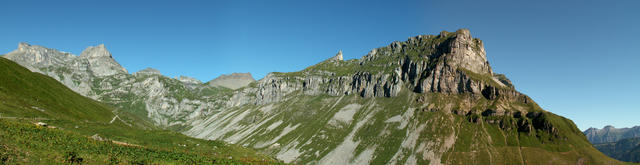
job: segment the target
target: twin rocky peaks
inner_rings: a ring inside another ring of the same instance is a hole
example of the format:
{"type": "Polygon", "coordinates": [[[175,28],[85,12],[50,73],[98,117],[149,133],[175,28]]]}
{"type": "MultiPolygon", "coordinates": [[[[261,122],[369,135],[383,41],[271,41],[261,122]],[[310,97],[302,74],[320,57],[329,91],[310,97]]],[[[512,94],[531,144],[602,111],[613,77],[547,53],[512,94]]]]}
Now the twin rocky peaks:
{"type": "MultiPolygon", "coordinates": [[[[82,63],[76,62],[70,65],[82,67],[87,67],[95,76],[109,76],[121,73],[127,74],[129,72],[117,62],[115,60],[107,49],[104,44],[88,47],[78,56],[72,55],[72,54],[40,46],[33,46],[24,42],[18,43],[18,49],[6,54],[5,58],[13,60],[23,65],[28,65],[31,70],[38,71],[37,67],[59,67],[62,65],[69,65],[66,62],[83,59],[82,63]],[[32,66],[38,66],[35,68],[32,66]]],[[[213,80],[210,84],[217,86],[235,89],[246,85],[251,82],[255,81],[250,73],[233,73],[231,76],[223,75],[213,80]],[[224,79],[227,81],[236,81],[235,78],[242,83],[226,83],[216,84],[220,79],[224,79]]],[[[162,75],[160,71],[152,68],[147,68],[135,73],[136,74],[151,74],[162,75]]],[[[185,76],[181,76],[177,79],[187,83],[201,83],[199,80],[185,76]]]]}

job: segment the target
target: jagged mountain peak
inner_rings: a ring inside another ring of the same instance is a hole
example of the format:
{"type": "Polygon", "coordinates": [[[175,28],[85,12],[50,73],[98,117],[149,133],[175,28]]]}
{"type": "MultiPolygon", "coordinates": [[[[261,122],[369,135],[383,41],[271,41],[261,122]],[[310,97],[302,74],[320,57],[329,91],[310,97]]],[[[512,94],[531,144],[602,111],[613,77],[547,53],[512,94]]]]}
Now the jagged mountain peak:
{"type": "Polygon", "coordinates": [[[482,41],[478,39],[472,37],[468,29],[460,29],[455,32],[453,37],[451,41],[446,45],[450,48],[448,52],[450,56],[447,58],[447,62],[453,65],[467,69],[476,73],[486,73],[493,74],[492,70],[487,59],[485,50],[482,41]]]}
{"type": "Polygon", "coordinates": [[[81,54],[80,57],[90,57],[88,58],[104,57],[113,58],[111,54],[106,48],[104,44],[99,44],[101,45],[87,47],[81,54]]]}
{"type": "MultiPolygon", "coordinates": [[[[121,73],[128,73],[128,71],[117,62],[115,60],[112,56],[111,52],[109,52],[104,44],[99,44],[101,45],[87,47],[81,54],[79,57],[82,59],[87,59],[88,65],[89,70],[96,76],[107,76],[116,74],[121,73]]],[[[87,64],[86,62],[79,62],[73,65],[83,66],[87,64]]]]}
{"type": "Polygon", "coordinates": [[[26,42],[21,42],[18,44],[18,48],[17,51],[26,51],[31,50],[50,51],[59,51],[54,49],[44,47],[42,46],[36,45],[32,45],[26,42]]]}
{"type": "Polygon", "coordinates": [[[4,57],[11,60],[16,62],[33,70],[34,68],[31,66],[40,67],[45,67],[53,65],[59,65],[76,57],[69,53],[58,51],[58,50],[36,45],[32,45],[25,42],[20,42],[17,49],[11,52],[7,53],[4,57]]]}
{"type": "Polygon", "coordinates": [[[438,35],[420,35],[408,38],[406,41],[395,41],[387,46],[374,49],[360,59],[361,65],[369,63],[376,63],[393,58],[402,58],[406,57],[413,60],[424,61],[435,64],[445,65],[452,68],[458,68],[481,74],[494,74],[486,57],[484,46],[481,40],[472,37],[469,29],[460,29],[454,32],[443,31],[438,35]]]}
{"type": "Polygon", "coordinates": [[[22,50],[27,48],[31,46],[31,45],[25,42],[20,42],[18,45],[18,50],[22,50]]]}

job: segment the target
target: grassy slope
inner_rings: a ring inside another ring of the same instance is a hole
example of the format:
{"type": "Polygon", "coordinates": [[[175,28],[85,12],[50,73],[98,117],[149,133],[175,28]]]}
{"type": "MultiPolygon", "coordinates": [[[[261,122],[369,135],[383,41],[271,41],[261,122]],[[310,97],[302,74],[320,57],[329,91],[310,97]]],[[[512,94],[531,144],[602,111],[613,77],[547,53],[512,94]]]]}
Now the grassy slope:
{"type": "MultiPolygon", "coordinates": [[[[218,127],[223,128],[236,127],[228,122],[234,120],[248,128],[264,121],[252,121],[256,118],[268,118],[256,129],[251,131],[251,137],[240,139],[239,144],[256,147],[261,150],[275,154],[287,151],[287,147],[282,148],[260,145],[278,137],[274,142],[284,146],[294,146],[301,154],[295,164],[305,164],[317,162],[344,142],[349,140],[348,135],[353,132],[353,142],[358,142],[357,148],[352,152],[355,157],[372,149],[371,164],[385,164],[394,161],[395,154],[402,154],[395,158],[395,162],[401,164],[415,158],[418,164],[429,164],[428,152],[434,151],[439,158],[439,152],[443,152],[441,162],[445,164],[467,164],[472,161],[478,164],[558,164],[575,164],[579,162],[586,164],[622,164],[622,162],[609,158],[592,147],[584,136],[570,120],[542,110],[533,103],[518,106],[528,106],[532,112],[539,112],[543,115],[529,117],[466,115],[457,115],[450,112],[457,106],[447,106],[456,104],[463,105],[456,108],[484,109],[493,106],[493,101],[464,95],[419,94],[403,90],[396,98],[364,98],[356,95],[338,96],[330,96],[326,95],[312,96],[295,93],[285,101],[260,107],[245,107],[241,109],[222,112],[223,120],[218,127]],[[346,123],[328,124],[332,117],[342,109],[352,104],[363,105],[353,116],[353,120],[346,123]],[[531,122],[535,128],[537,123],[550,123],[559,133],[555,135],[544,130],[540,125],[531,132],[519,130],[519,121],[531,122]],[[455,135],[455,142],[451,148],[443,150],[444,142],[450,135],[455,135]],[[413,111],[408,117],[396,122],[387,122],[393,117],[404,116],[413,111]],[[465,107],[463,102],[470,100],[474,102],[473,107],[465,107]],[[282,134],[285,128],[298,126],[286,134],[282,134]],[[264,112],[257,110],[265,107],[273,107],[264,112]],[[282,123],[271,129],[266,128],[280,122],[282,123]],[[419,102],[417,98],[425,98],[426,102],[419,102]],[[361,121],[363,125],[356,127],[361,121]],[[450,110],[444,107],[454,107],[450,110]],[[418,140],[411,142],[413,138],[418,140]]],[[[221,139],[232,137],[245,131],[243,129],[226,133],[221,139]]]]}
{"type": "Polygon", "coordinates": [[[241,163],[273,163],[272,159],[244,148],[217,141],[210,141],[191,138],[171,131],[158,130],[150,124],[123,112],[115,111],[111,108],[91,99],[82,96],[74,92],[50,77],[37,73],[32,72],[7,59],[0,58],[0,104],[0,114],[2,118],[0,122],[0,160],[16,163],[40,163],[47,164],[69,160],[65,156],[76,155],[82,158],[84,162],[92,162],[100,164],[114,161],[131,163],[140,161],[152,163],[210,163],[214,162],[241,163]],[[143,147],[132,147],[117,145],[107,142],[91,140],[88,137],[98,133],[101,137],[142,146],[143,147]],[[40,121],[59,128],[58,129],[37,127],[30,123],[40,121]],[[111,122],[116,113],[121,118],[111,122]]]}

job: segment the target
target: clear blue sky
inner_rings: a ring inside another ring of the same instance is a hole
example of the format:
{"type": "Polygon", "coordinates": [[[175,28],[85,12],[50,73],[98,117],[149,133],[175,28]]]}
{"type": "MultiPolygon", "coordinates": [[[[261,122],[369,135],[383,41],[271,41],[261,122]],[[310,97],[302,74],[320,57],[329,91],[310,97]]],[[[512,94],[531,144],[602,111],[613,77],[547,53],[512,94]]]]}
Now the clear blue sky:
{"type": "Polygon", "coordinates": [[[640,33],[640,1],[623,0],[609,1],[584,0],[568,1],[441,1],[308,1],[304,0],[278,1],[112,1],[79,0],[75,1],[53,1],[8,0],[0,2],[0,54],[14,50],[21,41],[79,54],[85,47],[104,43],[118,61],[132,73],[147,67],[154,67],[170,77],[185,75],[208,81],[220,75],[235,72],[250,72],[258,79],[273,71],[287,72],[300,70],[332,56],[339,50],[343,50],[345,58],[359,58],[373,48],[384,46],[395,40],[403,41],[418,34],[436,34],[443,30],[453,31],[460,28],[469,28],[473,36],[484,40],[489,60],[496,72],[506,74],[514,83],[517,89],[530,96],[545,109],[572,119],[583,130],[589,127],[602,127],[609,124],[618,127],[640,126],[640,69],[640,33]]]}

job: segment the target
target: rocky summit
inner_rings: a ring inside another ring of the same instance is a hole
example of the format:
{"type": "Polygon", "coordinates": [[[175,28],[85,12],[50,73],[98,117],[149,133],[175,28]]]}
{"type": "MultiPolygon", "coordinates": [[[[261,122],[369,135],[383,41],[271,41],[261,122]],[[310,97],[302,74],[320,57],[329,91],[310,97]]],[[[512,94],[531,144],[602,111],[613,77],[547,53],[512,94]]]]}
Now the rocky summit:
{"type": "MultiPolygon", "coordinates": [[[[113,105],[123,110],[129,111],[158,125],[197,138],[222,140],[258,150],[270,154],[287,163],[302,164],[467,164],[472,161],[476,164],[619,164],[615,160],[608,158],[593,147],[572,121],[542,109],[529,97],[517,91],[505,75],[494,73],[489,64],[482,40],[472,37],[469,30],[463,29],[454,32],[444,31],[437,35],[421,35],[374,49],[359,59],[344,60],[341,53],[300,71],[286,73],[274,72],[255,82],[249,74],[224,75],[205,84],[194,83],[186,79],[180,80],[163,76],[152,70],[142,71],[132,75],[121,71],[96,74],[90,68],[84,71],[64,72],[74,68],[71,62],[63,59],[67,54],[49,49],[45,56],[52,56],[53,62],[44,62],[31,58],[37,53],[23,53],[19,59],[14,55],[5,57],[34,67],[62,82],[74,90],[80,84],[86,84],[86,91],[82,94],[113,105]],[[57,63],[53,68],[44,63],[57,63]]],[[[102,53],[96,60],[107,60],[102,53]]],[[[92,62],[87,65],[109,64],[92,62]]]]}

